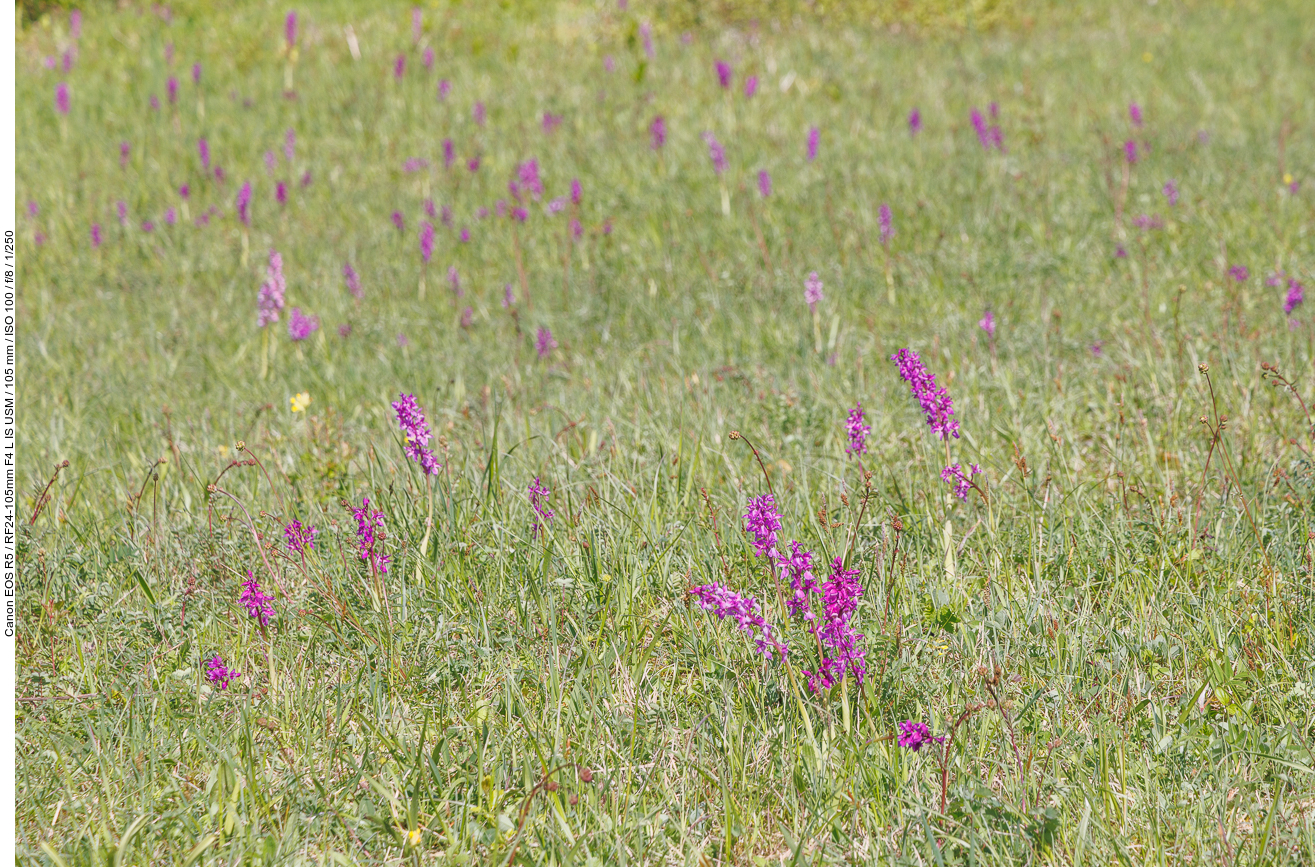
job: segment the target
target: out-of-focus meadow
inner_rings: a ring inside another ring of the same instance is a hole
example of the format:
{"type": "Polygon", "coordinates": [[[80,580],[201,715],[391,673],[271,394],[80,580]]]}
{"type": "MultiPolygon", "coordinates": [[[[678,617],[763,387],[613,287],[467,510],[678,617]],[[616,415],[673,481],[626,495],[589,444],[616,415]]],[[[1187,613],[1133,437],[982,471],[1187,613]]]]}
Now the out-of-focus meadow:
{"type": "Polygon", "coordinates": [[[18,820],[25,863],[1086,864],[1298,864],[1315,862],[1315,664],[1311,519],[1315,324],[1303,299],[1315,276],[1315,18],[1303,3],[825,3],[280,4],[239,2],[51,8],[25,19],[18,43],[20,590],[18,820]]]}

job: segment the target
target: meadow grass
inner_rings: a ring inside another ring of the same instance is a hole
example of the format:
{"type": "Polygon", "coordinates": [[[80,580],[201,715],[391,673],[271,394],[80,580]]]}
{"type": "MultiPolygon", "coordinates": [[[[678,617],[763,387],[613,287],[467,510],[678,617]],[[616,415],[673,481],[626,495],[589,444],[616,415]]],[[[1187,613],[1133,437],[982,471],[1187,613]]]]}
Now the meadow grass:
{"type": "Polygon", "coordinates": [[[1313,323],[1304,305],[1283,311],[1291,283],[1315,278],[1315,19],[1302,3],[1020,5],[990,30],[929,29],[889,26],[808,16],[688,22],[688,4],[426,5],[416,43],[409,5],[301,7],[295,57],[285,45],[283,5],[249,2],[87,9],[75,40],[64,12],[28,24],[18,43],[18,189],[20,281],[18,846],[25,863],[1087,864],[1298,864],[1315,862],[1315,660],[1311,544],[1313,323]],[[860,571],[866,676],[814,694],[802,682],[818,653],[808,632],[782,616],[774,580],[742,529],[747,500],[771,492],[789,538],[860,571]],[[790,663],[765,660],[743,634],[691,602],[691,588],[715,582],[753,596],[791,643],[790,663]],[[931,434],[890,356],[908,346],[953,396],[962,436],[946,445],[931,434]],[[436,477],[408,460],[391,402],[414,393],[435,433],[436,477]],[[544,188],[523,221],[496,213],[520,165],[536,158],[544,188]],[[281,254],[288,302],[276,324],[257,327],[257,298],[272,248],[281,254]],[[360,561],[354,507],[382,512],[386,575],[360,561]],[[871,426],[865,455],[846,455],[845,414],[860,400],[871,426]],[[265,628],[238,601],[249,571],[275,599],[265,628]],[[982,466],[966,502],[939,477],[948,462],[982,466]],[[908,719],[947,739],[914,752],[892,738],[908,719]],[[319,530],[307,557],[288,552],[283,529],[294,518],[319,530]],[[983,148],[969,120],[974,109],[1000,128],[1003,148],[983,148]],[[321,322],[307,341],[289,339],[292,306],[321,322]],[[222,689],[205,677],[216,653],[241,675],[222,689]],[[539,479],[555,517],[537,517],[526,492],[539,479]],[[234,210],[242,183],[254,185],[249,227],[234,210]],[[728,168],[715,174],[705,132],[725,146],[728,168]],[[814,316],[803,295],[811,271],[824,283],[814,316]],[[417,239],[425,221],[437,229],[427,269],[417,239]],[[578,177],[582,200],[547,213],[578,177]],[[893,236],[881,242],[881,204],[891,207],[893,236]],[[69,83],[70,112],[55,110],[58,83],[69,83]],[[718,86],[716,60],[733,67],[731,88],[718,86]],[[653,149],[650,125],[661,115],[667,140],[653,149]]]}

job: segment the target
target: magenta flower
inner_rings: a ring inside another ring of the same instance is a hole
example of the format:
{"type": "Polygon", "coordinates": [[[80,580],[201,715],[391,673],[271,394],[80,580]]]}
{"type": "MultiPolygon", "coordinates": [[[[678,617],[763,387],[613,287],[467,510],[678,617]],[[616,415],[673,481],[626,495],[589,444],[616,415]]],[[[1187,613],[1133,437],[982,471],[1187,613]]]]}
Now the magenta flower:
{"type": "Polygon", "coordinates": [[[74,61],[74,52],[70,49],[63,52],[61,60],[62,60],[62,68],[65,73],[71,71],[74,61]]]}
{"type": "Polygon", "coordinates": [[[464,329],[468,329],[471,325],[473,321],[473,309],[469,306],[464,308],[460,320],[459,325],[464,329]]]}
{"type": "Polygon", "coordinates": [[[345,338],[349,337],[352,332],[352,326],[348,323],[339,324],[337,331],[340,337],[345,339],[345,338]]]}
{"type": "Polygon", "coordinates": [[[346,285],[351,295],[358,300],[363,296],[358,274],[349,262],[344,264],[342,271],[346,285]]]}
{"type": "Polygon", "coordinates": [[[536,159],[531,159],[519,165],[517,171],[517,182],[520,188],[532,194],[536,199],[543,194],[543,187],[539,175],[539,167],[536,159]]]}
{"type": "MultiPolygon", "coordinates": [[[[971,113],[971,122],[983,149],[989,150],[993,147],[1003,151],[1002,134],[999,127],[995,125],[988,125],[979,110],[974,107],[971,113]]],[[[998,108],[992,103],[992,114],[993,120],[998,114],[998,108]]]]}
{"type": "Polygon", "coordinates": [[[445,100],[451,91],[451,85],[449,81],[445,79],[439,81],[438,90],[438,98],[441,100],[445,100]]]}
{"type": "Polygon", "coordinates": [[[1163,228],[1163,220],[1157,215],[1149,215],[1143,214],[1133,218],[1133,225],[1137,228],[1145,230],[1151,230],[1163,228]]]}
{"type": "Polygon", "coordinates": [[[655,52],[652,37],[652,29],[651,24],[647,21],[643,21],[639,27],[639,34],[641,38],[646,56],[650,60],[655,57],[655,52]]]}
{"type": "Polygon", "coordinates": [[[193,64],[191,74],[194,85],[199,85],[202,73],[202,66],[199,62],[193,64]]]}
{"type": "Polygon", "coordinates": [[[305,316],[298,307],[294,307],[291,311],[288,324],[288,334],[293,341],[303,341],[320,328],[320,322],[318,316],[305,316]]]}
{"type": "Polygon", "coordinates": [[[310,186],[312,182],[312,173],[308,168],[303,174],[300,181],[301,188],[306,188],[310,186]]]}
{"type": "Polygon", "coordinates": [[[394,211],[391,215],[391,220],[398,232],[404,232],[405,224],[404,218],[400,211],[394,211]]]}
{"type": "Polygon", "coordinates": [[[227,667],[220,655],[217,654],[206,662],[206,677],[209,682],[221,689],[227,689],[230,684],[231,680],[241,677],[241,673],[227,667]]]}
{"type": "Polygon", "coordinates": [[[933,742],[942,744],[945,740],[944,736],[933,738],[927,725],[923,723],[915,723],[909,719],[898,724],[899,733],[897,742],[900,747],[908,748],[915,752],[919,751],[924,745],[933,742]]]}
{"type": "Polygon", "coordinates": [[[848,672],[861,684],[866,673],[864,659],[865,651],[858,646],[864,636],[854,630],[851,620],[864,589],[858,579],[859,571],[844,569],[843,558],[838,557],[833,560],[831,573],[821,588],[824,602],[823,617],[813,630],[824,653],[816,671],[804,671],[810,691],[817,692],[838,684],[848,672]]]}
{"type": "Polygon", "coordinates": [[[870,430],[870,425],[866,423],[865,415],[860,402],[847,414],[846,429],[848,440],[846,447],[847,454],[861,455],[866,452],[866,438],[870,430]]]}
{"type": "Polygon", "coordinates": [[[791,590],[791,595],[786,600],[787,610],[790,616],[800,616],[807,622],[816,621],[816,616],[812,611],[808,595],[819,592],[812,570],[813,553],[804,549],[799,541],[790,541],[790,554],[777,557],[777,562],[782,578],[786,579],[791,590]]]}
{"type": "Polygon", "coordinates": [[[455,160],[455,150],[454,145],[451,139],[445,139],[442,145],[444,156],[445,169],[449,169],[455,160]]]}
{"type": "Polygon", "coordinates": [[[1284,312],[1289,315],[1299,306],[1304,302],[1304,287],[1293,277],[1289,282],[1287,294],[1285,299],[1284,312]]]}
{"type": "Polygon", "coordinates": [[[1248,279],[1249,273],[1248,269],[1244,266],[1239,265],[1231,267],[1228,273],[1237,282],[1244,282],[1248,279]]]}
{"type": "Polygon", "coordinates": [[[1125,142],[1124,147],[1125,160],[1129,164],[1135,164],[1138,160],[1138,148],[1136,142],[1130,139],[1125,142]]]}
{"type": "Polygon", "coordinates": [[[413,157],[404,162],[403,169],[405,173],[414,173],[422,170],[428,168],[428,161],[418,157],[413,157]]]}
{"type": "Polygon", "coordinates": [[[413,42],[418,43],[422,36],[422,10],[420,6],[414,6],[412,12],[412,24],[413,42]]]}
{"type": "Polygon", "coordinates": [[[69,17],[70,25],[70,36],[74,39],[80,39],[82,32],[82,12],[77,9],[72,9],[69,17]]]}
{"type": "Polygon", "coordinates": [[[545,112],[542,119],[542,126],[545,134],[551,134],[562,124],[562,116],[553,114],[549,112],[545,112]]]}
{"type": "Polygon", "coordinates": [[[486,118],[486,110],[483,101],[477,101],[472,108],[472,115],[473,119],[477,125],[483,126],[486,118]]]}
{"type": "Polygon", "coordinates": [[[967,474],[963,471],[960,464],[956,463],[944,468],[941,473],[942,480],[953,486],[953,494],[962,500],[967,501],[969,491],[974,487],[970,479],[980,472],[980,467],[972,463],[967,474]]]}
{"type": "Polygon", "coordinates": [[[468,228],[464,227],[460,230],[459,239],[461,243],[468,243],[471,239],[471,234],[468,228]]]}
{"type": "Polygon", "coordinates": [[[758,88],[758,78],[755,76],[750,76],[745,79],[744,94],[746,98],[751,98],[755,95],[758,88]]]}
{"type": "Polygon", "coordinates": [[[252,195],[252,187],[248,180],[240,189],[236,199],[236,207],[240,221],[245,225],[250,225],[250,216],[249,207],[252,195]]]}
{"type": "Polygon", "coordinates": [[[98,248],[102,242],[102,233],[101,226],[97,223],[93,223],[90,230],[90,238],[93,249],[98,248]]]}
{"type": "Polygon", "coordinates": [[[566,206],[566,201],[563,197],[558,197],[549,202],[546,209],[549,214],[554,214],[562,212],[566,206]]]}
{"type": "Polygon", "coordinates": [[[1138,103],[1132,101],[1128,107],[1129,116],[1133,126],[1139,129],[1143,126],[1143,120],[1142,109],[1138,103]]]}
{"type": "Polygon", "coordinates": [[[297,35],[297,15],[296,11],[290,11],[287,16],[285,22],[285,38],[287,49],[290,50],[295,46],[297,35]]]}
{"type": "Polygon", "coordinates": [[[516,301],[512,285],[508,282],[504,287],[504,293],[501,303],[504,308],[507,309],[511,308],[516,301]]]}
{"type": "Polygon", "coordinates": [[[715,173],[719,175],[726,170],[727,164],[724,147],[718,141],[712,132],[704,132],[703,137],[709,148],[709,154],[713,164],[715,173]]]}
{"type": "Polygon", "coordinates": [[[465,294],[462,289],[458,269],[454,265],[449,267],[447,275],[450,287],[455,297],[461,297],[465,294]]]}
{"type": "Polygon", "coordinates": [[[428,264],[432,256],[434,245],[435,231],[433,225],[427,221],[422,223],[419,239],[420,250],[424,263],[428,264]]]}
{"type": "Polygon", "coordinates": [[[815,160],[818,154],[820,139],[820,129],[817,127],[810,127],[807,138],[807,159],[810,163],[815,160]]]}
{"type": "Polygon", "coordinates": [[[720,85],[724,89],[728,89],[732,81],[732,70],[731,66],[722,60],[718,59],[715,63],[716,71],[720,85]]]}
{"type": "Polygon", "coordinates": [[[210,167],[210,153],[207,140],[204,136],[198,139],[198,149],[202,166],[204,170],[208,171],[210,167]]]}
{"type": "Polygon", "coordinates": [[[978,324],[981,329],[986,332],[989,338],[994,339],[996,327],[995,318],[992,311],[987,309],[978,324]]]}
{"type": "Polygon", "coordinates": [[[404,54],[398,54],[394,63],[394,74],[395,80],[401,80],[405,74],[406,59],[404,54]]]}
{"type": "Polygon", "coordinates": [[[472,173],[478,172],[481,163],[479,155],[470,159],[467,164],[468,170],[472,173]]]}
{"type": "Polygon", "coordinates": [[[452,212],[450,206],[446,205],[442,206],[440,219],[442,224],[450,228],[452,223],[452,212]]]}
{"type": "Polygon", "coordinates": [[[242,584],[243,590],[239,598],[239,603],[245,607],[249,616],[257,620],[262,628],[266,627],[270,619],[275,613],[273,602],[273,597],[265,594],[249,569],[248,572],[248,580],[242,584]]]}
{"type": "Polygon", "coordinates": [[[409,340],[404,333],[399,332],[396,336],[396,341],[400,349],[409,346],[409,340]]]}
{"type": "Polygon", "coordinates": [[[1173,206],[1177,204],[1179,197],[1179,191],[1175,181],[1171,179],[1164,184],[1162,191],[1167,200],[1169,205],[1173,206]]]}
{"type": "Polygon", "coordinates": [[[935,376],[929,372],[916,353],[904,347],[889,358],[897,364],[901,378],[909,384],[912,395],[917,399],[926,417],[927,422],[934,435],[943,440],[953,437],[959,438],[959,423],[954,417],[952,400],[945,389],[936,385],[935,376]]]}
{"type": "Polygon", "coordinates": [[[573,205],[580,206],[582,199],[582,187],[578,178],[573,178],[571,183],[570,192],[570,200],[573,205]]]}
{"type": "Polygon", "coordinates": [[[318,530],[309,524],[304,525],[298,520],[294,519],[284,528],[285,543],[288,550],[295,554],[304,555],[306,551],[314,549],[314,540],[318,530]]]}
{"type": "Polygon", "coordinates": [[[287,202],[287,188],[285,182],[279,181],[276,186],[276,200],[281,206],[285,206],[287,202]]]}
{"type": "Polygon", "coordinates": [[[921,131],[922,125],[922,121],[919,108],[913,108],[908,117],[908,124],[911,135],[916,135],[921,131]]]}
{"type": "Polygon", "coordinates": [[[539,359],[546,359],[552,350],[558,347],[558,343],[554,338],[550,329],[546,327],[542,326],[537,329],[536,340],[536,349],[539,359]]]}
{"type": "Polygon", "coordinates": [[[775,636],[771,627],[762,616],[760,606],[754,597],[736,593],[718,582],[695,587],[691,592],[702,609],[716,614],[720,621],[730,617],[741,630],[754,640],[757,650],[770,660],[776,652],[783,662],[789,648],[775,636]]]}
{"type": "Polygon", "coordinates": [[[176,103],[179,85],[178,79],[171,76],[167,81],[167,85],[166,85],[168,101],[172,104],[176,103]]]}
{"type": "Polygon", "coordinates": [[[398,400],[391,404],[396,413],[404,438],[404,450],[408,458],[418,463],[425,475],[437,475],[441,466],[429,446],[431,433],[423,412],[413,395],[401,393],[398,400]]]}
{"type": "Polygon", "coordinates": [[[149,98],[149,105],[153,111],[158,111],[160,108],[160,103],[157,96],[153,93],[149,98]]]}
{"type": "Polygon", "coordinates": [[[190,194],[190,185],[184,184],[179,187],[179,196],[185,200],[189,198],[190,194]]]}
{"type": "MultiPolygon", "coordinates": [[[[154,223],[149,220],[144,220],[141,225],[142,232],[151,233],[154,229],[154,223]]],[[[38,237],[43,237],[39,232],[38,237]]]]}
{"type": "Polygon", "coordinates": [[[126,203],[121,200],[116,201],[116,210],[120,225],[127,226],[127,207],[126,203]]]}
{"type": "Polygon", "coordinates": [[[290,128],[286,131],[283,150],[285,159],[290,163],[294,160],[295,153],[296,135],[294,130],[290,128]]]}
{"type": "Polygon", "coordinates": [[[818,275],[814,270],[809,275],[805,282],[804,300],[808,305],[811,312],[816,312],[816,306],[823,298],[823,284],[818,275]]]}
{"type": "Polygon", "coordinates": [[[258,326],[263,327],[279,320],[279,311],[283,308],[286,286],[281,255],[275,250],[271,250],[267,270],[267,279],[260,287],[257,300],[258,308],[258,326]]]}
{"type": "Polygon", "coordinates": [[[511,210],[513,218],[520,222],[524,223],[528,217],[528,211],[522,207],[517,207],[511,210]]]}
{"type": "Polygon", "coordinates": [[[1093,357],[1100,358],[1103,354],[1103,350],[1104,340],[1097,340],[1091,344],[1090,349],[1093,357]]]}
{"type": "Polygon", "coordinates": [[[353,510],[353,516],[357,521],[357,545],[359,559],[369,564],[372,572],[386,575],[391,558],[380,550],[385,535],[383,514],[376,510],[370,510],[368,498],[363,498],[361,507],[353,510]]]}
{"type": "Polygon", "coordinates": [[[650,131],[651,149],[658,151],[664,146],[666,138],[666,124],[662,115],[655,116],[650,126],[650,131]]]}
{"type": "Polygon", "coordinates": [[[744,518],[745,524],[744,531],[753,537],[751,543],[756,556],[765,556],[774,560],[777,556],[778,533],[782,525],[771,493],[750,499],[744,518]]]}
{"type": "Polygon", "coordinates": [[[177,221],[177,212],[175,208],[171,207],[166,210],[164,217],[166,224],[171,225],[175,225],[177,221]]]}
{"type": "Polygon", "coordinates": [[[70,111],[70,91],[67,83],[62,82],[57,85],[55,93],[55,105],[58,112],[63,115],[68,115],[70,111]]]}
{"type": "Polygon", "coordinates": [[[572,219],[570,223],[570,228],[571,234],[574,239],[578,239],[582,237],[583,233],[583,227],[581,223],[578,219],[572,219]]]}
{"type": "Polygon", "coordinates": [[[435,60],[435,50],[431,47],[427,47],[423,54],[422,60],[423,64],[427,70],[432,70],[435,60]]]}
{"type": "Polygon", "coordinates": [[[880,241],[883,246],[888,246],[890,240],[893,235],[892,214],[891,210],[888,204],[882,203],[879,208],[879,224],[880,230],[879,235],[880,241]]]}
{"type": "Polygon", "coordinates": [[[770,196],[772,189],[771,177],[767,170],[759,170],[758,177],[758,187],[761,197],[766,198],[770,196]]]}
{"type": "Polygon", "coordinates": [[[531,535],[536,537],[541,530],[554,519],[555,515],[554,511],[548,507],[548,500],[551,492],[541,484],[540,478],[536,476],[535,480],[528,488],[527,492],[530,504],[535,514],[535,520],[531,523],[531,535]]]}

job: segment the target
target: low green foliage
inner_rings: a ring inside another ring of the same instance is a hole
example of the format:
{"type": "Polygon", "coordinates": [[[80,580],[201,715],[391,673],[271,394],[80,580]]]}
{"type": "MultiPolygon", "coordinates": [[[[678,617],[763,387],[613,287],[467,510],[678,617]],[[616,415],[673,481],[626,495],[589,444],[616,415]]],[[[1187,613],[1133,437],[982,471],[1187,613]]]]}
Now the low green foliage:
{"type": "Polygon", "coordinates": [[[70,72],[44,64],[72,47],[65,16],[53,14],[20,36],[18,95],[20,217],[18,843],[25,863],[1092,864],[1300,864],[1315,861],[1315,650],[1312,646],[1312,321],[1305,305],[1283,312],[1289,278],[1315,286],[1314,24],[1303,4],[850,4],[840,19],[816,3],[796,22],[773,6],[723,7],[631,0],[525,11],[469,3],[424,5],[422,40],[412,42],[410,6],[302,8],[295,56],[284,49],[284,8],[256,2],[159,10],[88,8],[70,72]],[[795,681],[814,653],[796,625],[790,667],[763,660],[743,634],[691,603],[689,588],[717,581],[758,598],[768,621],[783,625],[774,583],[741,531],[746,499],[773,490],[783,517],[781,536],[860,570],[867,677],[814,696],[795,681]],[[950,461],[983,468],[966,502],[940,479],[947,457],[888,357],[911,346],[952,395],[962,431],[950,461]],[[426,412],[443,472],[427,479],[407,457],[390,402],[412,392],[426,412]],[[520,164],[536,157],[546,190],[523,224],[495,212],[520,164]],[[352,511],[365,498],[384,515],[385,576],[361,563],[352,511]],[[256,326],[256,299],[271,248],[282,254],[288,309],[266,331],[256,326]],[[249,571],[276,600],[263,629],[238,601],[249,571]],[[860,400],[872,427],[863,457],[846,456],[845,414],[860,400]],[[305,558],[286,550],[283,527],[294,518],[319,530],[305,558]],[[947,740],[911,751],[892,739],[906,719],[947,740]],[[1004,149],[983,149],[968,119],[975,107],[1002,130],[1004,149]],[[526,488],[538,477],[556,516],[537,534],[526,488]],[[311,339],[293,343],[285,327],[292,306],[321,319],[311,339]],[[416,235],[425,219],[439,225],[434,259],[423,269],[416,235]],[[223,690],[205,678],[216,653],[240,674],[223,690]],[[249,228],[233,212],[243,181],[255,186],[249,228]],[[725,145],[730,167],[715,176],[703,132],[725,145]],[[802,298],[810,271],[825,285],[814,317],[802,298]],[[545,213],[580,178],[580,206],[545,213]],[[867,26],[890,8],[918,27],[867,26]],[[664,148],[649,147],[654,115],[669,127],[664,148]],[[879,240],[881,204],[894,211],[888,247],[879,240]],[[359,301],[344,286],[344,262],[361,274],[359,301]],[[734,66],[733,87],[718,87],[715,59],[734,66]],[[60,81],[70,85],[69,115],[53,108],[60,81]],[[821,130],[818,159],[805,157],[809,127],[821,130]],[[540,327],[559,344],[540,358],[540,327]]]}

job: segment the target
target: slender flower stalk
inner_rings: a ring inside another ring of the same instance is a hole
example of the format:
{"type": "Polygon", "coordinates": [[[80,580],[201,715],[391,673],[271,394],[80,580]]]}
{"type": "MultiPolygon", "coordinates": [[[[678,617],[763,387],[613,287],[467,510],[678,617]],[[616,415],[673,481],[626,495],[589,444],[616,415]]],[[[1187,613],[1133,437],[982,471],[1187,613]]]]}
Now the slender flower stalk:
{"type": "Polygon", "coordinates": [[[860,402],[848,413],[846,421],[846,431],[848,439],[845,453],[855,455],[863,455],[866,451],[866,438],[871,428],[866,422],[865,415],[860,402]]]}
{"type": "Polygon", "coordinates": [[[419,464],[423,473],[427,475],[437,475],[441,467],[429,446],[431,433],[422,410],[419,406],[414,395],[401,393],[398,400],[391,404],[396,413],[404,438],[404,450],[407,456],[419,464]]]}
{"type": "Polygon", "coordinates": [[[946,389],[936,385],[935,376],[929,372],[917,354],[904,347],[889,358],[898,365],[900,377],[909,384],[912,395],[917,399],[926,417],[927,422],[934,435],[946,441],[951,436],[959,438],[959,424],[955,418],[952,401],[946,389]]]}
{"type": "Polygon", "coordinates": [[[263,592],[257,579],[253,575],[248,569],[248,580],[242,584],[243,590],[239,598],[239,603],[245,607],[249,616],[257,620],[262,628],[266,627],[270,619],[275,613],[272,597],[263,592]]]}
{"type": "Polygon", "coordinates": [[[555,513],[548,505],[550,491],[540,482],[540,477],[536,476],[527,491],[529,501],[536,517],[531,526],[531,536],[536,536],[555,518],[555,513]]]}
{"type": "Polygon", "coordinates": [[[782,662],[789,651],[789,647],[777,638],[772,628],[763,618],[760,605],[753,596],[743,595],[731,590],[721,583],[713,583],[695,587],[690,592],[702,609],[714,613],[720,621],[729,618],[754,641],[757,650],[770,660],[777,653],[782,662]]]}

